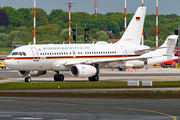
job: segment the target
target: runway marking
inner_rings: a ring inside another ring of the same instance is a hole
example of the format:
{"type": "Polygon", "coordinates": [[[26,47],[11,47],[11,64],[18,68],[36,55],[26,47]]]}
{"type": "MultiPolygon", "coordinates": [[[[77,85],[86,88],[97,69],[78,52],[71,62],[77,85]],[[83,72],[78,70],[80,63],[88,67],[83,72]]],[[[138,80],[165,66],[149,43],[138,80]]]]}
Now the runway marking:
{"type": "MultiPolygon", "coordinates": [[[[173,120],[177,120],[178,119],[174,116],[164,113],[150,110],[137,109],[131,108],[116,107],[110,106],[106,106],[94,105],[90,105],[86,104],[88,105],[83,104],[79,104],[69,103],[52,103],[50,104],[55,104],[70,105],[83,106],[98,107],[107,108],[111,108],[125,110],[140,111],[152,113],[158,114],[166,116],[173,118],[173,120]]],[[[32,103],[48,103],[49,105],[49,102],[29,102],[32,103]]]]}

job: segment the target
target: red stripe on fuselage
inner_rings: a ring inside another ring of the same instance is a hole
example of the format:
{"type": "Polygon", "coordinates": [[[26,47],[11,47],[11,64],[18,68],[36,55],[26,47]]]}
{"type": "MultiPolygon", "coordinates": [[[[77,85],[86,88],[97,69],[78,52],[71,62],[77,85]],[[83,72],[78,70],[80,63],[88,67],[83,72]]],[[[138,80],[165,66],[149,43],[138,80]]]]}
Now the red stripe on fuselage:
{"type": "MultiPolygon", "coordinates": [[[[46,60],[61,59],[97,59],[100,58],[98,59],[103,58],[120,58],[125,57],[127,56],[120,55],[114,56],[116,55],[112,56],[59,56],[55,57],[55,56],[50,57],[46,57],[46,60]]],[[[28,57],[25,58],[21,57],[17,58],[7,58],[4,60],[38,60],[39,59],[40,61],[41,57],[38,58],[37,56],[36,58],[30,57],[26,58],[28,57]]],[[[133,57],[138,56],[140,55],[129,55],[126,57],[133,57]]]]}

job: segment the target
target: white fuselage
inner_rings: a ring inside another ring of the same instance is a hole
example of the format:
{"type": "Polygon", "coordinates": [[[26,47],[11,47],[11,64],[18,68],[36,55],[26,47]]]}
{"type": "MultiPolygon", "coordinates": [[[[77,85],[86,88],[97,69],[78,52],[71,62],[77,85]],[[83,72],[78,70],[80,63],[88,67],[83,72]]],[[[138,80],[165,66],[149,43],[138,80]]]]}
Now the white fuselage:
{"type": "Polygon", "coordinates": [[[133,51],[141,46],[139,45],[134,45],[128,44],[130,45],[123,44],[125,45],[113,44],[57,44],[59,45],[50,44],[48,45],[29,45],[20,47],[13,50],[11,54],[7,56],[6,60],[5,61],[6,66],[12,69],[23,70],[36,70],[40,71],[47,70],[55,70],[59,71],[70,70],[70,66],[64,66],[65,63],[69,61],[74,61],[72,62],[79,61],[86,61],[96,59],[104,59],[125,57],[140,56],[133,51]],[[25,55],[23,54],[21,53],[25,53],[25,55]]]}

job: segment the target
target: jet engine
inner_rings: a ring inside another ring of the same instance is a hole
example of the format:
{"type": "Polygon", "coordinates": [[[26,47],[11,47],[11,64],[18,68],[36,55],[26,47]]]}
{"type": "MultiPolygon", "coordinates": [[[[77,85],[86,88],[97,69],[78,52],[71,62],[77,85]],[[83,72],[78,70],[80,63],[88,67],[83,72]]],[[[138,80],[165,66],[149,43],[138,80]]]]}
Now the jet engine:
{"type": "Polygon", "coordinates": [[[29,73],[31,77],[37,77],[41,75],[43,75],[47,73],[47,71],[20,71],[18,72],[20,76],[24,77],[29,73]]]}
{"type": "Polygon", "coordinates": [[[90,77],[95,75],[98,74],[98,69],[93,66],[89,65],[78,64],[80,65],[75,65],[71,67],[70,71],[72,76],[77,77],[90,77]]]}

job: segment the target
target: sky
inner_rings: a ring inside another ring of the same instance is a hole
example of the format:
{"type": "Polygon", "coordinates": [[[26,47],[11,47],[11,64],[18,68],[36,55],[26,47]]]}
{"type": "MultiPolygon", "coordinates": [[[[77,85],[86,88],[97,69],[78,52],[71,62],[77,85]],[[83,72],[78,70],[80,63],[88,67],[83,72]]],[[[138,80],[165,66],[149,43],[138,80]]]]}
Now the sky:
{"type": "MultiPolygon", "coordinates": [[[[95,0],[36,0],[36,6],[45,10],[47,13],[48,15],[54,9],[61,9],[66,12],[68,12],[69,9],[67,4],[65,3],[73,3],[71,9],[72,12],[86,12],[90,14],[93,14],[95,11],[93,7],[93,2],[94,4],[95,0]]],[[[103,14],[105,14],[109,12],[123,12],[124,14],[124,0],[98,0],[96,1],[100,4],[99,5],[97,12],[103,14]]],[[[162,15],[173,14],[178,14],[176,15],[180,16],[180,0],[159,0],[158,5],[159,3],[159,14],[162,15]]],[[[16,9],[23,8],[29,8],[34,7],[34,5],[33,0],[0,0],[0,7],[9,6],[10,6],[16,9]]],[[[135,13],[138,7],[142,5],[142,0],[127,0],[127,13],[135,13]]],[[[144,6],[148,7],[146,13],[149,14],[156,14],[156,0],[144,0],[144,6]]]]}

